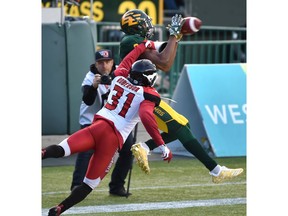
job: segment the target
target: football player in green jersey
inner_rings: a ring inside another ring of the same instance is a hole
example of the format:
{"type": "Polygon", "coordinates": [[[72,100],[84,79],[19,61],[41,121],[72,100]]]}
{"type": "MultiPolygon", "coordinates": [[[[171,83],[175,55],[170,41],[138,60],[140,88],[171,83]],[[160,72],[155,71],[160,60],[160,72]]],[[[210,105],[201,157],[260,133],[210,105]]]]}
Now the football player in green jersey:
{"type": "MultiPolygon", "coordinates": [[[[218,183],[235,177],[239,175],[243,172],[243,168],[231,169],[220,165],[208,155],[196,138],[191,133],[188,120],[183,116],[176,112],[175,110],[162,100],[161,101],[160,105],[153,110],[157,121],[158,127],[162,132],[162,137],[166,144],[177,139],[182,143],[185,149],[196,157],[208,169],[214,183],[218,183]]],[[[136,46],[145,40],[151,40],[154,33],[154,27],[151,18],[144,12],[138,9],[134,9],[126,12],[122,17],[120,21],[121,29],[125,34],[121,40],[120,45],[120,58],[123,59],[136,46]]],[[[155,64],[157,68],[165,72],[168,72],[172,66],[177,52],[178,42],[182,38],[181,29],[183,23],[183,19],[180,15],[176,15],[172,17],[171,22],[167,28],[170,34],[167,42],[154,42],[156,49],[148,49],[139,57],[151,60],[155,64]]],[[[147,154],[157,146],[154,141],[151,139],[143,143],[138,143],[133,145],[131,149],[140,167],[144,172],[149,173],[150,171],[147,154]]]]}

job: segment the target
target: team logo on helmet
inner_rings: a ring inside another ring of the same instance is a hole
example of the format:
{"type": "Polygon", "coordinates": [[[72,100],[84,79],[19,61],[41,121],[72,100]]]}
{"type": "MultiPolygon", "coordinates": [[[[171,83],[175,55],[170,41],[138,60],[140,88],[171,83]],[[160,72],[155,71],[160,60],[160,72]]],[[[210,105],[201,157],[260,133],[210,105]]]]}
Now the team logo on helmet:
{"type": "Polygon", "coordinates": [[[153,20],[143,11],[136,9],[135,9],[125,12],[120,21],[121,29],[125,34],[132,35],[138,35],[142,37],[145,37],[149,39],[153,36],[154,32],[154,27],[151,21],[153,20]]]}
{"type": "Polygon", "coordinates": [[[134,13],[133,11],[126,13],[125,16],[124,15],[121,21],[122,25],[128,24],[127,25],[129,26],[138,25],[138,21],[140,20],[141,16],[141,14],[134,13]]]}

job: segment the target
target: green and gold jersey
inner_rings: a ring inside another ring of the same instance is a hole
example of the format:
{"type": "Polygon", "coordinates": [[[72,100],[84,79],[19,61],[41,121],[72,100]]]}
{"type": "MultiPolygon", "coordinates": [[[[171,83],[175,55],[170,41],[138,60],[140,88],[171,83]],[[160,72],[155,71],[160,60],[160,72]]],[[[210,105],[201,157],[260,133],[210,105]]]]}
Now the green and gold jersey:
{"type": "MultiPolygon", "coordinates": [[[[171,107],[165,102],[161,99],[160,105],[156,107],[155,106],[154,112],[158,126],[158,128],[162,131],[167,133],[169,132],[176,131],[180,126],[185,125],[189,122],[188,121],[185,117],[178,113],[171,107]]],[[[135,35],[125,35],[122,39],[120,43],[120,58],[123,59],[128,53],[134,49],[134,47],[141,43],[145,38],[135,35]]]]}
{"type": "Polygon", "coordinates": [[[175,111],[172,107],[162,100],[161,101],[159,105],[160,106],[155,107],[154,110],[154,115],[155,115],[158,127],[161,131],[168,133],[168,132],[175,131],[178,127],[174,124],[180,124],[184,126],[188,123],[188,119],[187,119],[182,115],[175,111]]]}
{"type": "Polygon", "coordinates": [[[136,46],[144,40],[145,38],[142,37],[137,35],[125,35],[122,39],[120,43],[120,59],[122,60],[129,52],[133,50],[135,46],[136,46]]]}

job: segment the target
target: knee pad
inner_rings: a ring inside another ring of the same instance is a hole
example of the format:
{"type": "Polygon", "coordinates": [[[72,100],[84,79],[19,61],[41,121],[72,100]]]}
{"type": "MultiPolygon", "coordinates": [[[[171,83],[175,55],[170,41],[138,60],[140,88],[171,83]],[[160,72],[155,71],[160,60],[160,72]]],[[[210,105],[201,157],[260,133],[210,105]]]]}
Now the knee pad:
{"type": "Polygon", "coordinates": [[[96,188],[100,183],[101,182],[101,178],[99,177],[96,179],[89,179],[85,177],[83,181],[83,182],[89,186],[92,190],[96,188]]]}

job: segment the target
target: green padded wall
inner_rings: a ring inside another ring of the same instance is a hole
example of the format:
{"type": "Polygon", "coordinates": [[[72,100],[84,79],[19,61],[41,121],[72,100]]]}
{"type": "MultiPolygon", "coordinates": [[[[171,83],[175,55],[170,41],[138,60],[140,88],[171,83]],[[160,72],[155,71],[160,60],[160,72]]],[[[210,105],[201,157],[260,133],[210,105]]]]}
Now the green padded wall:
{"type": "Polygon", "coordinates": [[[70,134],[80,129],[79,122],[79,110],[82,96],[81,89],[81,84],[86,74],[90,68],[90,64],[94,63],[95,45],[95,39],[96,35],[95,28],[92,24],[87,21],[66,21],[64,25],[54,24],[42,24],[42,135],[59,135],[70,134]]]}
{"type": "Polygon", "coordinates": [[[85,21],[74,21],[65,24],[66,28],[67,52],[68,81],[68,103],[69,107],[68,114],[69,112],[68,133],[70,134],[80,129],[79,120],[79,110],[82,96],[81,87],[82,82],[86,74],[89,70],[92,63],[94,63],[95,47],[94,41],[91,29],[89,23],[85,21]]]}
{"type": "Polygon", "coordinates": [[[65,35],[64,26],[59,27],[59,24],[42,24],[42,135],[63,134],[67,134],[67,94],[66,71],[66,54],[65,35]]]}

